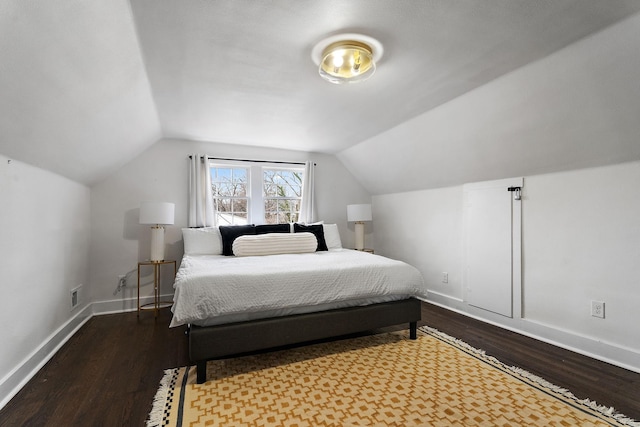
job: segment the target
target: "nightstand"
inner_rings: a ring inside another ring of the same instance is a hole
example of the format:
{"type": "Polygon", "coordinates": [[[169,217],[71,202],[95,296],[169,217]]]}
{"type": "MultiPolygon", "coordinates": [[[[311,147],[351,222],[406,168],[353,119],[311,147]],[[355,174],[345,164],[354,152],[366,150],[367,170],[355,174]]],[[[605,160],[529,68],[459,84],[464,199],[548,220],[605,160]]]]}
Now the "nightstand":
{"type": "Polygon", "coordinates": [[[175,260],[164,260],[162,261],[146,261],[138,262],[138,274],[137,278],[138,286],[137,302],[138,306],[138,310],[137,314],[139,318],[141,310],[154,310],[154,316],[157,317],[159,308],[170,307],[173,303],[172,301],[160,301],[160,289],[161,267],[164,265],[168,265],[173,264],[174,275],[174,279],[177,273],[177,265],[175,260]],[[146,304],[140,305],[140,285],[141,267],[145,266],[153,266],[154,284],[154,302],[146,304]]]}
{"type": "Polygon", "coordinates": [[[374,253],[374,249],[369,248],[365,248],[361,250],[357,249],[353,249],[356,250],[358,250],[359,251],[373,254],[374,253]]]}

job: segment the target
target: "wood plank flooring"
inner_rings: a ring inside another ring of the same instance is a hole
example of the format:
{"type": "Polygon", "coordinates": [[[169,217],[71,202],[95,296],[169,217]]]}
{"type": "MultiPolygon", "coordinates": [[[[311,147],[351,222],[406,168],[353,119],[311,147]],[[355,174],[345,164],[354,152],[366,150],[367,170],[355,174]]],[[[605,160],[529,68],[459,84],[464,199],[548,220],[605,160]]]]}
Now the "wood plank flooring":
{"type": "MultiPolygon", "coordinates": [[[[139,321],[134,313],[99,316],[91,319],[0,412],[0,426],[144,426],[147,416],[164,369],[188,365],[188,351],[183,328],[168,328],[171,313],[166,308],[155,321],[151,313],[142,313],[139,321]]],[[[428,325],[485,350],[505,363],[519,366],[558,385],[569,389],[580,398],[588,397],[601,403],[613,407],[633,418],[640,420],[640,374],[591,359],[469,318],[427,303],[423,304],[421,325],[428,325]]]]}
{"type": "Polygon", "coordinates": [[[142,312],[139,321],[135,313],[116,314],[93,317],[83,326],[9,403],[0,413],[0,426],[144,426],[164,369],[188,365],[188,350],[183,328],[168,328],[171,312],[164,308],[156,321],[151,312],[142,312]]]}

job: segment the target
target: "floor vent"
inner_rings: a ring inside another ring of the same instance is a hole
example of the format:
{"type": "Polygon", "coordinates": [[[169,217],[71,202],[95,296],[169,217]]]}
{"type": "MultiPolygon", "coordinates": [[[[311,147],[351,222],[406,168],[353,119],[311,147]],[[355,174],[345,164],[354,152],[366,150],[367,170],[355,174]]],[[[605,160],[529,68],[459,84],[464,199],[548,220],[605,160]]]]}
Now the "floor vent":
{"type": "Polygon", "coordinates": [[[71,303],[71,309],[74,309],[79,303],[79,291],[81,286],[75,288],[70,291],[71,303]]]}

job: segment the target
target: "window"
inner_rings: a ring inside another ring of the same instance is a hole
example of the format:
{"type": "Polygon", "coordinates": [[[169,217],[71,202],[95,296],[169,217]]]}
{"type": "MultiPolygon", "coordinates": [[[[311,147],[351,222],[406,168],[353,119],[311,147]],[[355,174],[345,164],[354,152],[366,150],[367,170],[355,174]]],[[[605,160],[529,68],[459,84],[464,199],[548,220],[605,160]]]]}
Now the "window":
{"type": "Polygon", "coordinates": [[[217,223],[221,225],[244,224],[248,224],[248,210],[249,206],[248,179],[249,169],[240,167],[216,166],[211,166],[211,175],[214,207],[217,217],[217,223]]]}
{"type": "Polygon", "coordinates": [[[261,224],[289,223],[298,221],[301,206],[302,186],[304,167],[283,167],[279,164],[259,163],[238,164],[230,161],[211,160],[210,166],[214,206],[218,225],[228,225],[253,223],[261,224]]]}
{"type": "Polygon", "coordinates": [[[300,212],[302,192],[302,180],[303,172],[299,170],[269,169],[264,169],[263,174],[263,196],[265,215],[265,223],[269,224],[286,223],[294,222],[298,221],[300,212]]]}

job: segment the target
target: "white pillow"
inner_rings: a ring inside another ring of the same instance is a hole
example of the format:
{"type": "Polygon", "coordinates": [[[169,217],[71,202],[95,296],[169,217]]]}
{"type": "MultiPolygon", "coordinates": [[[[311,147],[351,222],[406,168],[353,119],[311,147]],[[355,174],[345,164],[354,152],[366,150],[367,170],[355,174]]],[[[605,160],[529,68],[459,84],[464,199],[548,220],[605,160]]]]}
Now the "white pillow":
{"type": "Polygon", "coordinates": [[[183,228],[182,230],[184,245],[184,253],[187,255],[222,255],[222,238],[218,227],[205,227],[203,228],[183,228]]]}
{"type": "Polygon", "coordinates": [[[235,256],[260,256],[264,255],[308,253],[315,252],[318,244],[316,237],[313,233],[303,232],[301,233],[272,233],[257,235],[244,235],[235,239],[233,243],[233,252],[235,256]]]}
{"type": "Polygon", "coordinates": [[[337,249],[342,249],[341,241],[337,224],[323,224],[323,230],[326,243],[328,250],[337,249]]]}

